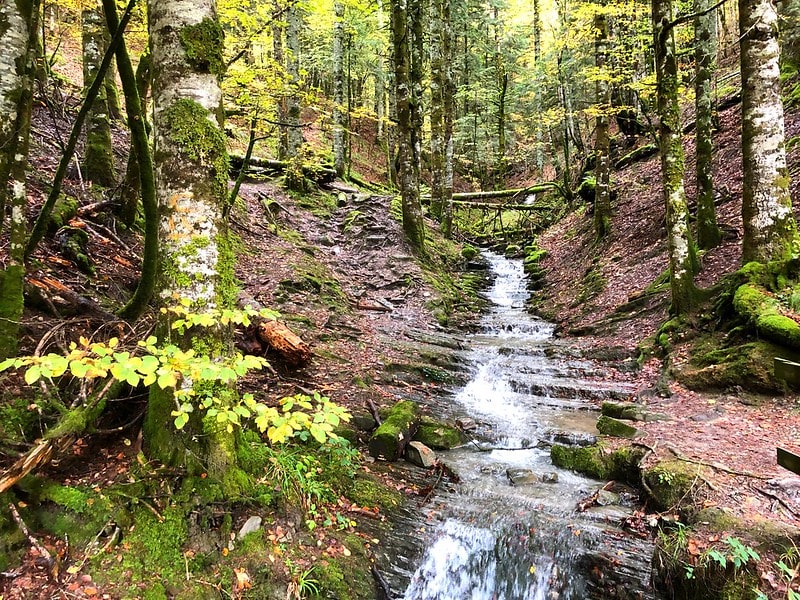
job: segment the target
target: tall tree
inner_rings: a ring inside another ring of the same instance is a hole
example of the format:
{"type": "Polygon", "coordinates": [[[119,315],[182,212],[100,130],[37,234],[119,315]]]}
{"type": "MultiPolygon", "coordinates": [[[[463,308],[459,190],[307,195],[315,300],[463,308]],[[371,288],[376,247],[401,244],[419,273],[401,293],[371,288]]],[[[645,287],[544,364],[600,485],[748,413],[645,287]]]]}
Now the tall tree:
{"type": "MultiPolygon", "coordinates": [[[[107,85],[102,85],[90,109],[86,124],[86,145],[83,162],[85,178],[106,188],[115,184],[115,173],[112,143],[110,117],[107,95],[107,85]]],[[[98,75],[100,65],[108,47],[109,40],[100,0],[89,0],[82,10],[83,33],[82,37],[83,51],[83,66],[84,88],[88,88],[98,75]]]]}
{"type": "Polygon", "coordinates": [[[742,92],[743,222],[744,228],[743,247],[743,260],[764,262],[788,259],[797,232],[789,189],[790,180],[786,164],[784,118],[783,106],[780,93],[780,49],[778,43],[778,21],[776,7],[772,0],[739,0],[742,92]]]}
{"type": "Polygon", "coordinates": [[[424,251],[425,234],[423,217],[419,194],[418,168],[415,161],[416,155],[414,145],[417,139],[413,132],[414,124],[412,111],[413,95],[411,76],[411,62],[408,0],[392,0],[392,15],[391,19],[397,114],[398,179],[401,196],[404,232],[411,243],[417,250],[424,251]]]}
{"type": "Polygon", "coordinates": [[[595,65],[597,70],[595,86],[597,110],[597,114],[595,122],[595,157],[596,163],[595,178],[594,226],[597,237],[601,238],[607,235],[610,229],[611,208],[610,187],[610,142],[609,131],[610,87],[608,77],[605,71],[608,51],[608,22],[603,6],[598,6],[593,20],[595,49],[595,65]]]}
{"type": "MultiPolygon", "coordinates": [[[[288,136],[289,136],[287,99],[289,94],[284,90],[277,98],[277,114],[279,123],[278,128],[277,153],[279,160],[285,160],[288,155],[288,136]]],[[[272,26],[273,58],[277,69],[280,70],[284,65],[286,61],[286,56],[284,44],[284,35],[286,24],[283,19],[276,17],[273,21],[272,26]]],[[[273,4],[275,16],[284,13],[284,9],[282,0],[274,0],[273,4]]]]}
{"type": "Polygon", "coordinates": [[[652,0],[652,20],[654,27],[655,61],[657,81],[657,104],[659,119],[659,140],[663,186],[663,195],[665,199],[671,294],[671,312],[678,315],[687,313],[692,308],[695,290],[693,280],[695,265],[695,251],[688,224],[688,210],[684,185],[684,157],[678,97],[678,67],[674,41],[674,26],[672,20],[672,0],[652,0]]]}
{"type": "Polygon", "coordinates": [[[334,170],[341,176],[345,171],[345,124],[344,101],[344,61],[345,33],[344,22],[345,8],[343,2],[336,0],[334,4],[333,70],[334,103],[333,114],[333,136],[334,170]]]}
{"type": "Polygon", "coordinates": [[[694,20],[695,57],[696,157],[697,202],[697,240],[699,248],[710,249],[717,245],[722,238],[717,224],[713,188],[712,163],[713,152],[712,119],[713,103],[712,84],[716,58],[717,43],[716,26],[716,11],[710,10],[710,0],[694,0],[694,10],[697,15],[694,20]]]}
{"type": "Polygon", "coordinates": [[[8,246],[7,259],[0,273],[0,359],[15,355],[17,349],[19,325],[23,310],[24,252],[27,234],[27,224],[25,212],[27,200],[26,176],[37,47],[38,17],[40,4],[38,0],[20,0],[15,2],[0,2],[0,26],[4,32],[0,36],[0,143],[0,225],[5,225],[2,233],[8,246]],[[11,215],[6,223],[5,215],[7,210],[11,215]]]}
{"type": "MultiPolygon", "coordinates": [[[[161,223],[160,232],[162,266],[159,284],[161,301],[165,304],[180,302],[191,312],[230,308],[235,300],[233,257],[225,215],[228,177],[228,160],[221,123],[221,99],[220,80],[225,68],[223,56],[223,31],[217,19],[215,0],[148,0],[148,11],[151,51],[156,185],[161,223]]],[[[171,413],[176,408],[172,395],[152,386],[143,432],[147,449],[151,456],[168,464],[187,464],[190,473],[204,472],[225,484],[226,491],[233,495],[242,491],[237,488],[241,473],[235,466],[235,437],[220,423],[195,411],[186,427],[180,431],[173,429],[171,413]]],[[[190,346],[214,358],[228,355],[232,350],[232,331],[220,325],[214,328],[201,328],[173,341],[186,349],[190,346]]],[[[219,390],[218,397],[224,402],[232,402],[235,390],[219,390]]],[[[167,313],[160,323],[161,338],[166,338],[170,331],[167,313]]]]}
{"type": "Polygon", "coordinates": [[[287,98],[286,118],[288,122],[287,143],[287,153],[289,157],[295,156],[303,142],[301,123],[301,108],[300,95],[301,91],[300,72],[300,45],[299,34],[302,26],[303,16],[299,3],[295,1],[288,6],[287,11],[286,44],[286,68],[291,90],[287,98]]]}

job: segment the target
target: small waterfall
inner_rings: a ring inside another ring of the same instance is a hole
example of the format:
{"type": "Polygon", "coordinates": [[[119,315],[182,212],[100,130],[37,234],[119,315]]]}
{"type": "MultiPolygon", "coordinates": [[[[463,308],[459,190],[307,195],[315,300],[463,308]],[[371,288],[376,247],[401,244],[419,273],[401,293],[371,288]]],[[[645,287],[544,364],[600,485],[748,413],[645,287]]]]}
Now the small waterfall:
{"type": "MultiPolygon", "coordinates": [[[[429,517],[435,524],[424,529],[425,548],[405,590],[403,600],[578,600],[621,597],[607,594],[587,574],[596,563],[591,553],[607,554],[612,565],[615,555],[642,555],[643,568],[635,587],[646,590],[649,545],[637,540],[625,541],[625,534],[600,518],[572,512],[578,501],[597,490],[603,483],[553,468],[545,441],[557,435],[579,439],[593,436],[596,415],[588,412],[588,401],[603,394],[626,393],[624,386],[595,383],[591,378],[598,367],[559,351],[552,325],[525,312],[528,295],[522,263],[488,252],[484,253],[496,276],[487,295],[494,305],[483,318],[481,332],[471,337],[471,348],[464,357],[471,370],[471,380],[451,397],[451,416],[467,416],[481,424],[475,435],[483,440],[446,453],[442,458],[463,480],[453,494],[440,496],[429,517]],[[511,484],[511,473],[517,474],[515,485],[511,484]],[[606,537],[613,538],[613,543],[606,548],[606,537]]],[[[641,593],[635,597],[652,597],[641,593]]]]}

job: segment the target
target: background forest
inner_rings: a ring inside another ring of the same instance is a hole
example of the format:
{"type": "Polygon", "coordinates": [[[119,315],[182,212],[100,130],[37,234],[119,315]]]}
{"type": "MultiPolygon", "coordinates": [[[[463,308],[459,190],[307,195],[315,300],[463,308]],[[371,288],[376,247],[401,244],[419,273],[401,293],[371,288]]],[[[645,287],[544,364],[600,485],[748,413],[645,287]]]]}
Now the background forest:
{"type": "MultiPolygon", "coordinates": [[[[393,595],[375,562],[395,510],[410,495],[427,502],[438,486],[458,481],[441,460],[423,476],[400,472],[391,464],[411,436],[443,449],[466,441],[464,428],[437,422],[436,400],[461,381],[453,331],[474,326],[488,281],[478,248],[490,247],[523,261],[534,293],[529,309],[556,323],[581,357],[598,362],[598,377],[631,384],[633,412],[599,417],[600,443],[588,447],[552,442],[554,465],[638,487],[643,503],[626,528],[659,536],[653,578],[658,597],[797,598],[797,489],[774,468],[775,445],[797,446],[796,387],[800,336],[800,247],[795,220],[800,52],[800,0],[642,1],[261,0],[0,0],[0,377],[0,500],[0,598],[100,597],[117,598],[373,598],[393,595]],[[683,427],[649,422],[647,407],[669,412],[683,427]],[[724,423],[691,425],[724,404],[724,423]]],[[[605,563],[590,570],[605,598],[627,598],[605,563]]]]}

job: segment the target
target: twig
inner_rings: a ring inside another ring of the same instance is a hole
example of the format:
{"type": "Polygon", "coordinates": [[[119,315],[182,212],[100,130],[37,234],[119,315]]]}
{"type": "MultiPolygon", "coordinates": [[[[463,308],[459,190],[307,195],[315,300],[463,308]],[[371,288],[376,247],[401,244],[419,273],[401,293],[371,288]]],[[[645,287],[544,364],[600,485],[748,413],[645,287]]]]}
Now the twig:
{"type": "Polygon", "coordinates": [[[375,404],[370,398],[366,398],[365,402],[366,402],[369,409],[378,426],[382,425],[382,420],[380,416],[378,408],[375,404]]]}
{"type": "Polygon", "coordinates": [[[27,526],[21,517],[16,507],[12,502],[8,506],[16,523],[23,534],[31,545],[41,556],[45,558],[51,567],[54,563],[53,558],[49,552],[30,532],[27,526]]]}

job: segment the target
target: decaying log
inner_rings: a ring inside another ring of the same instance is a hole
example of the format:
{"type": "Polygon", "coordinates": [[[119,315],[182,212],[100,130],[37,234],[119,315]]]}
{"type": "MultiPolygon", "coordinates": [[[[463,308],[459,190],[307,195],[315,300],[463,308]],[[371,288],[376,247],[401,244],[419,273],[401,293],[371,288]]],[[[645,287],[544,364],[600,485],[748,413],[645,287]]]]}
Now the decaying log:
{"type": "Polygon", "coordinates": [[[302,366],[310,360],[312,353],[309,345],[305,342],[284,324],[278,321],[269,321],[265,320],[258,325],[257,330],[257,334],[260,340],[272,350],[276,352],[289,364],[296,367],[302,366]]]}
{"type": "Polygon", "coordinates": [[[116,316],[105,309],[93,299],[81,295],[52,277],[44,276],[39,278],[33,277],[26,278],[25,287],[25,296],[27,301],[34,305],[38,304],[44,306],[46,310],[56,310],[56,317],[66,313],[73,314],[87,314],[96,316],[107,321],[117,320],[116,316]]]}

